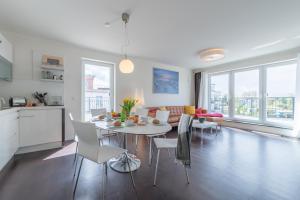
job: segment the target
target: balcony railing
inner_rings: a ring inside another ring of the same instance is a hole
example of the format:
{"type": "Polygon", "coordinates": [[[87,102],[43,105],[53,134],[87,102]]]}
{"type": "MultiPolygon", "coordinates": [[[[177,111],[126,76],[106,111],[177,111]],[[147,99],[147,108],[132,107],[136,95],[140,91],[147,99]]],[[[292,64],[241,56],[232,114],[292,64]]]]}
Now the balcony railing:
{"type": "Polygon", "coordinates": [[[295,100],[295,98],[293,97],[267,97],[267,117],[270,118],[285,118],[294,119],[295,100]]]}
{"type": "Polygon", "coordinates": [[[107,108],[105,109],[109,110],[110,108],[110,98],[108,97],[102,96],[99,96],[95,97],[86,97],[85,100],[85,112],[87,112],[89,113],[91,109],[107,108]]]}
{"type": "MultiPolygon", "coordinates": [[[[284,118],[289,119],[294,119],[295,97],[266,97],[266,112],[267,118],[275,118],[280,119],[284,118]]],[[[259,97],[235,97],[235,115],[259,118],[259,97]]],[[[228,114],[229,105],[228,104],[228,99],[224,97],[216,96],[211,99],[210,105],[212,111],[216,112],[220,112],[224,114],[228,114]]]]}

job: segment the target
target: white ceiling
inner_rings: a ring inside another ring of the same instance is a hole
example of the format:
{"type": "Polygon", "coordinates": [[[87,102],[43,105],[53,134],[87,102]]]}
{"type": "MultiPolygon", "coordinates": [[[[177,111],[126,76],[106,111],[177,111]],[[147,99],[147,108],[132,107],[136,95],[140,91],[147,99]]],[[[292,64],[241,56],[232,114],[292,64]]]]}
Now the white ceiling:
{"type": "Polygon", "coordinates": [[[104,22],[118,19],[123,11],[130,10],[132,14],[129,24],[129,30],[130,42],[129,55],[151,59],[169,64],[192,68],[205,67],[275,52],[300,46],[300,27],[299,23],[300,15],[300,0],[294,0],[23,0],[0,0],[0,29],[41,36],[90,48],[120,54],[124,36],[121,20],[114,21],[109,29],[104,26],[104,22]],[[222,61],[214,62],[208,64],[201,62],[198,55],[198,51],[211,47],[220,47],[226,49],[226,57],[222,61]],[[270,43],[275,43],[279,40],[283,41],[271,46],[253,50],[254,47],[270,43]]]}

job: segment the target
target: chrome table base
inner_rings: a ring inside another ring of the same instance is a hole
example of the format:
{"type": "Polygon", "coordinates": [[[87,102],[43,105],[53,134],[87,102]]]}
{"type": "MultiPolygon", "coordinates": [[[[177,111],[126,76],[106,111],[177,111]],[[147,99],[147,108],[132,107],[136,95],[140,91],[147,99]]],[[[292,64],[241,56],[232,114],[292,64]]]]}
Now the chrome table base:
{"type": "Polygon", "coordinates": [[[109,162],[109,166],[114,170],[118,172],[125,173],[136,170],[140,167],[141,163],[141,162],[136,156],[132,154],[128,154],[128,160],[130,167],[129,169],[127,162],[127,159],[125,155],[120,157],[120,158],[115,159],[111,159],[109,162]]]}

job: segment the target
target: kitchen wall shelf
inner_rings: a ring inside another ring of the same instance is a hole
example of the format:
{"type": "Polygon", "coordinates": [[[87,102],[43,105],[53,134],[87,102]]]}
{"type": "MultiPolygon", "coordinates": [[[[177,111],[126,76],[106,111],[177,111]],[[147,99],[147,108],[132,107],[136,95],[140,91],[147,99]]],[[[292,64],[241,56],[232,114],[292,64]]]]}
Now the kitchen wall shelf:
{"type": "Polygon", "coordinates": [[[64,67],[60,65],[41,65],[41,68],[47,70],[53,70],[64,71],[64,67]]]}
{"type": "Polygon", "coordinates": [[[64,80],[60,80],[48,79],[40,79],[41,81],[48,82],[62,83],[64,83],[64,80]]]}

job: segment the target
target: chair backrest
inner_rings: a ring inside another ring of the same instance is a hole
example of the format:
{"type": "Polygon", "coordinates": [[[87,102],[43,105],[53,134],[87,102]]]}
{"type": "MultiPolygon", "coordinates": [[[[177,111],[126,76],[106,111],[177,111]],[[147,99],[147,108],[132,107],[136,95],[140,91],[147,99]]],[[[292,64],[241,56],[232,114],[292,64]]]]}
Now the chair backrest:
{"type": "Polygon", "coordinates": [[[76,121],[73,120],[72,123],[75,131],[78,137],[78,154],[82,155],[84,157],[96,162],[98,161],[98,155],[99,145],[97,135],[96,127],[94,123],[91,123],[76,121]]]}
{"type": "Polygon", "coordinates": [[[98,109],[91,109],[91,113],[92,117],[98,116],[101,115],[106,115],[107,111],[106,108],[100,108],[98,109]]]}
{"type": "Polygon", "coordinates": [[[69,113],[69,117],[72,122],[74,119],[72,113],[69,113]]]}
{"type": "Polygon", "coordinates": [[[167,123],[169,118],[170,111],[165,111],[157,110],[156,113],[156,117],[154,118],[158,119],[161,123],[167,123]]]}
{"type": "Polygon", "coordinates": [[[192,117],[191,116],[186,114],[182,114],[180,120],[178,128],[178,136],[176,152],[176,159],[182,161],[183,164],[186,165],[191,165],[190,147],[191,145],[191,129],[192,117]]]}
{"type": "Polygon", "coordinates": [[[178,129],[178,134],[188,132],[190,127],[191,120],[191,116],[186,114],[182,114],[179,122],[178,129]]]}
{"type": "Polygon", "coordinates": [[[139,116],[146,117],[148,116],[148,111],[149,113],[148,109],[142,108],[138,108],[137,107],[136,112],[135,114],[139,116]]]}

